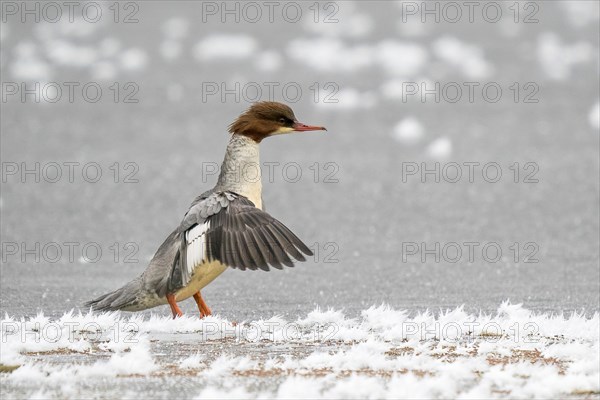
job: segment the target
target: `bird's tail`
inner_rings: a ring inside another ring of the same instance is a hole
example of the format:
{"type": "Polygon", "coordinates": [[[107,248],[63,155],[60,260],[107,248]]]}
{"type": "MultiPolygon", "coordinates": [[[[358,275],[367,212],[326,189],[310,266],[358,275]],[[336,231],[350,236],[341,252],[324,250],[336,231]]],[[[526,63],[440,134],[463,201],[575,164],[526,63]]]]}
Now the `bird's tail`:
{"type": "Polygon", "coordinates": [[[114,311],[118,310],[131,311],[137,311],[151,307],[151,306],[142,304],[143,290],[141,278],[137,278],[118,289],[112,292],[103,295],[93,300],[89,301],[84,304],[84,308],[91,308],[95,311],[114,311]]]}

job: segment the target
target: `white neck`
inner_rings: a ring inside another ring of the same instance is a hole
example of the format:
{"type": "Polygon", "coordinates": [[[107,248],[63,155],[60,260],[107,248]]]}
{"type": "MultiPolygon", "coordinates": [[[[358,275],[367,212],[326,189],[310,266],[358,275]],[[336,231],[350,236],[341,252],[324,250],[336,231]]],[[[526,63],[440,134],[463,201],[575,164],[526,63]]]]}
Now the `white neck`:
{"type": "Polygon", "coordinates": [[[241,135],[233,134],[229,142],[221,169],[218,181],[215,189],[231,191],[246,197],[255,204],[256,207],[262,209],[262,186],[260,162],[259,149],[259,144],[252,139],[241,135]]]}

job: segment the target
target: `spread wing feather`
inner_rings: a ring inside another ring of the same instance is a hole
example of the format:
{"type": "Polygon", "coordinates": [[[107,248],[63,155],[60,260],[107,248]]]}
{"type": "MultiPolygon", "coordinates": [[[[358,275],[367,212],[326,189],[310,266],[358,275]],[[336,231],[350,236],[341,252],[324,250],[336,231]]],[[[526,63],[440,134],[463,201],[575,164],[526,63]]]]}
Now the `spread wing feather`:
{"type": "Polygon", "coordinates": [[[176,258],[173,267],[169,284],[170,290],[185,286],[189,282],[196,267],[206,262],[216,260],[232,268],[269,271],[269,267],[280,269],[284,266],[293,267],[294,261],[306,261],[304,255],[312,256],[312,252],[300,239],[283,224],[265,212],[255,207],[253,203],[246,198],[231,192],[215,192],[203,194],[196,199],[184,217],[179,228],[181,239],[180,252],[176,258]]]}

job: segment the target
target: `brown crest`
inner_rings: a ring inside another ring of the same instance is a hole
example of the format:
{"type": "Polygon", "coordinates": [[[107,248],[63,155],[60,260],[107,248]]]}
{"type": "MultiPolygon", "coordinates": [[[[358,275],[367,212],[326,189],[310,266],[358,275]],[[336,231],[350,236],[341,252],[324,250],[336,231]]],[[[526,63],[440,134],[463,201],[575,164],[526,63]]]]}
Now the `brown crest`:
{"type": "Polygon", "coordinates": [[[284,104],[277,102],[264,101],[253,104],[250,108],[238,117],[229,127],[229,133],[243,135],[251,138],[257,142],[261,141],[265,138],[282,128],[292,128],[297,121],[293,111],[290,107],[284,104]]]}

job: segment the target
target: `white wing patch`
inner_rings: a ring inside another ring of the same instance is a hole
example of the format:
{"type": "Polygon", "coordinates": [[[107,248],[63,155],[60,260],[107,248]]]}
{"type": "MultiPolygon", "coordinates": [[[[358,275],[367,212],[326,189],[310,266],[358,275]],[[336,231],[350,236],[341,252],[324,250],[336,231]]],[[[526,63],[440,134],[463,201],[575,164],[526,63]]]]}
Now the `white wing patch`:
{"type": "Polygon", "coordinates": [[[187,248],[186,252],[188,273],[191,276],[195,268],[201,264],[206,260],[207,246],[207,240],[206,233],[210,227],[210,221],[207,221],[202,224],[197,225],[186,232],[187,248]]]}

